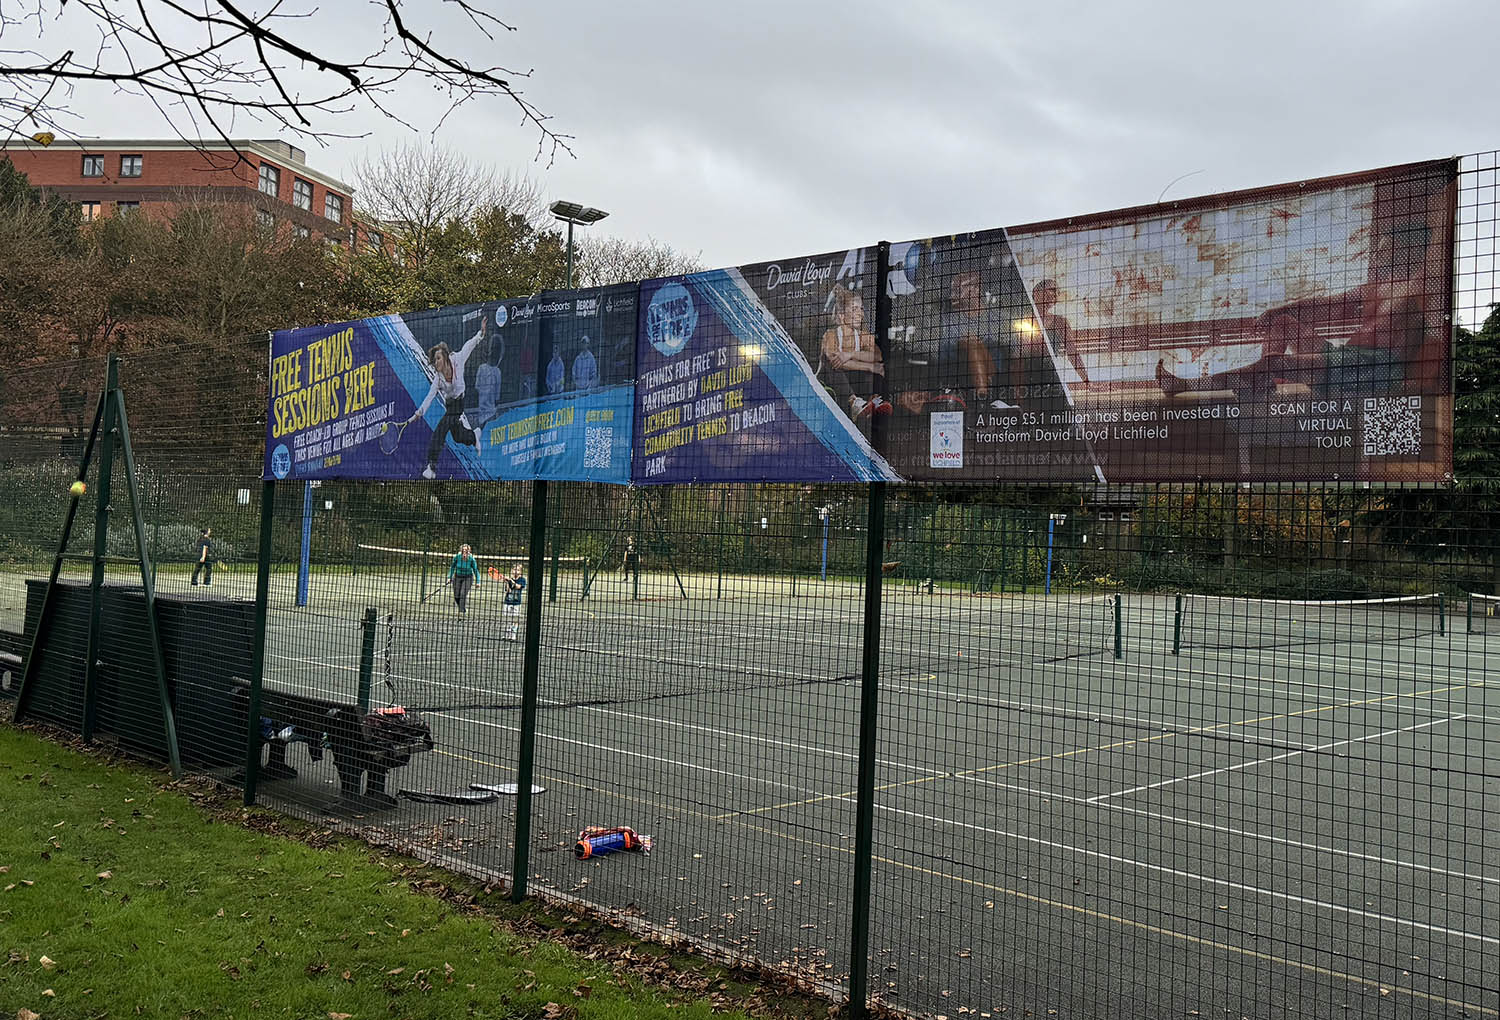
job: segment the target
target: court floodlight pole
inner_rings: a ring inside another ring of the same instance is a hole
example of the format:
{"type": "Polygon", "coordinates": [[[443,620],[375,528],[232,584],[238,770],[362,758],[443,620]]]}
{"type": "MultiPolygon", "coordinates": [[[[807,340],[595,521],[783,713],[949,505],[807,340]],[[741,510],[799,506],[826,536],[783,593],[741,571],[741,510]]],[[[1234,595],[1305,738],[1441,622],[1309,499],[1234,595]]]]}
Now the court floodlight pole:
{"type": "Polygon", "coordinates": [[[520,903],[526,896],[528,876],[539,679],[539,651],[543,593],[540,579],[545,568],[547,480],[539,479],[532,483],[531,519],[524,647],[521,713],[517,768],[517,794],[511,900],[520,903]]]}
{"type": "MultiPolygon", "coordinates": [[[[857,779],[856,826],[854,850],[849,993],[850,1015],[857,1020],[867,1017],[869,945],[871,902],[876,752],[879,718],[879,665],[883,548],[885,528],[886,482],[878,481],[869,485],[865,567],[865,585],[857,779]]],[[[877,343],[882,345],[890,327],[890,302],[887,288],[890,243],[882,242],[878,245],[877,270],[876,331],[877,343]]],[[[877,416],[876,435],[878,451],[883,448],[883,434],[879,429],[877,416]]]]}

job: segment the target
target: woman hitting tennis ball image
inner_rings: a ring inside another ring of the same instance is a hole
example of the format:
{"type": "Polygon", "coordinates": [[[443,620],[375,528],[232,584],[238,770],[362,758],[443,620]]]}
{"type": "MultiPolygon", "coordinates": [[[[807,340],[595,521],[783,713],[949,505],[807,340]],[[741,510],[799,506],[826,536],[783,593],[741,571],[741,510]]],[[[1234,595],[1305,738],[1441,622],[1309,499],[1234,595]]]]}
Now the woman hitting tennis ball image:
{"type": "Polygon", "coordinates": [[[444,402],[444,413],[434,430],[428,447],[426,464],[421,474],[424,479],[435,479],[437,462],[443,450],[445,439],[451,434],[456,442],[482,450],[480,429],[471,424],[464,412],[466,385],[464,374],[466,364],[484,335],[482,331],[474,335],[458,352],[452,352],[446,343],[438,343],[429,350],[429,359],[434,372],[432,384],[425,398],[410,417],[401,423],[402,428],[422,417],[435,399],[441,395],[444,402]]]}
{"type": "Polygon", "coordinates": [[[470,545],[464,543],[451,562],[448,578],[453,590],[453,596],[460,615],[466,615],[468,598],[471,589],[479,584],[479,567],[470,545]]]}

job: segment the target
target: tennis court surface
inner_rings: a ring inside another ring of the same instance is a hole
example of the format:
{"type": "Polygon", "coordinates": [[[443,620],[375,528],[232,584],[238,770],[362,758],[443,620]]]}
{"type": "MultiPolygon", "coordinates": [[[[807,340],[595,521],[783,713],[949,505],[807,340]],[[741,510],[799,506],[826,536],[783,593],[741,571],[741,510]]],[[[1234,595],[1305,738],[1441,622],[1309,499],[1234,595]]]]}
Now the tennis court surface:
{"type": "MultiPolygon", "coordinates": [[[[1105,593],[979,594],[892,584],[883,595],[870,973],[883,1001],[939,1015],[1188,1016],[1500,1016],[1500,831],[1492,824],[1500,771],[1485,749],[1500,746],[1500,713],[1493,686],[1500,634],[1483,600],[1235,600],[1105,593]]],[[[581,599],[582,577],[563,574],[557,601],[544,603],[530,883],[637,925],[792,971],[810,983],[837,986],[849,974],[863,595],[855,584],[737,576],[721,596],[684,598],[670,573],[604,578],[581,599]],[[655,837],[654,851],[578,861],[571,848],[585,825],[627,825],[655,837]]],[[[375,700],[419,708],[431,725],[437,748],[393,774],[393,786],[437,792],[516,781],[523,644],[506,640],[498,591],[482,587],[464,618],[447,598],[392,597],[377,608],[375,700]]],[[[299,779],[262,786],[263,800],[345,823],[482,876],[508,874],[515,850],[514,798],[479,804],[412,804],[360,816],[336,811],[333,768],[294,757],[299,779]]],[[[278,689],[349,699],[358,678],[363,632],[352,606],[383,588],[375,579],[341,611],[332,597],[272,611],[266,683],[278,689]]]]}

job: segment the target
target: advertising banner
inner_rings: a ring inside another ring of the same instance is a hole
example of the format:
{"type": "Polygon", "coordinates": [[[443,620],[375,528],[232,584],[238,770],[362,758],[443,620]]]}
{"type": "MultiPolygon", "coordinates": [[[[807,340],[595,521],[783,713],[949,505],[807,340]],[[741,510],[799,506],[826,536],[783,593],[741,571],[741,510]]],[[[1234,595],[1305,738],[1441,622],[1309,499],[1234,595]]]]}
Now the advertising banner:
{"type": "Polygon", "coordinates": [[[869,441],[873,419],[892,410],[881,395],[883,370],[873,331],[875,250],[867,248],[650,281],[641,284],[634,479],[638,483],[734,481],[867,481],[900,479],[869,441]]]}
{"type": "Polygon", "coordinates": [[[891,244],[886,278],[877,281],[878,248],[865,247],[629,284],[282,332],[273,337],[266,473],[271,478],[550,479],[646,484],[740,481],[1083,482],[1284,481],[1436,482],[1452,478],[1451,314],[1458,163],[1446,160],[1068,220],[891,244]],[[890,329],[876,336],[877,300],[889,303],[890,329]]]}
{"type": "Polygon", "coordinates": [[[1170,212],[1153,209],[892,246],[891,392],[898,414],[888,455],[904,477],[923,480],[1076,480],[1089,475],[1105,481],[1441,481],[1451,477],[1450,318],[1456,163],[1448,161],[1183,203],[1170,212]]]}
{"type": "Polygon", "coordinates": [[[323,479],[588,480],[627,483],[629,478],[637,287],[629,286],[544,293],[525,299],[455,307],[274,333],[265,478],[323,479]]]}

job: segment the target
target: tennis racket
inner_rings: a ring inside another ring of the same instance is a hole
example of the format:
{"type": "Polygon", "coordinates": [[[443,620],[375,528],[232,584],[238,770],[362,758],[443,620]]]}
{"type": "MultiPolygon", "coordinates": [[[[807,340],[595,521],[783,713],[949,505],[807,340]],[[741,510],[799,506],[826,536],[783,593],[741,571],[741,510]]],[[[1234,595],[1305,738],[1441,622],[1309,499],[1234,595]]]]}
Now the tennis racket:
{"type": "Polygon", "coordinates": [[[379,442],[381,451],[388,455],[393,454],[397,448],[408,422],[393,424],[388,422],[381,425],[379,442]]]}

